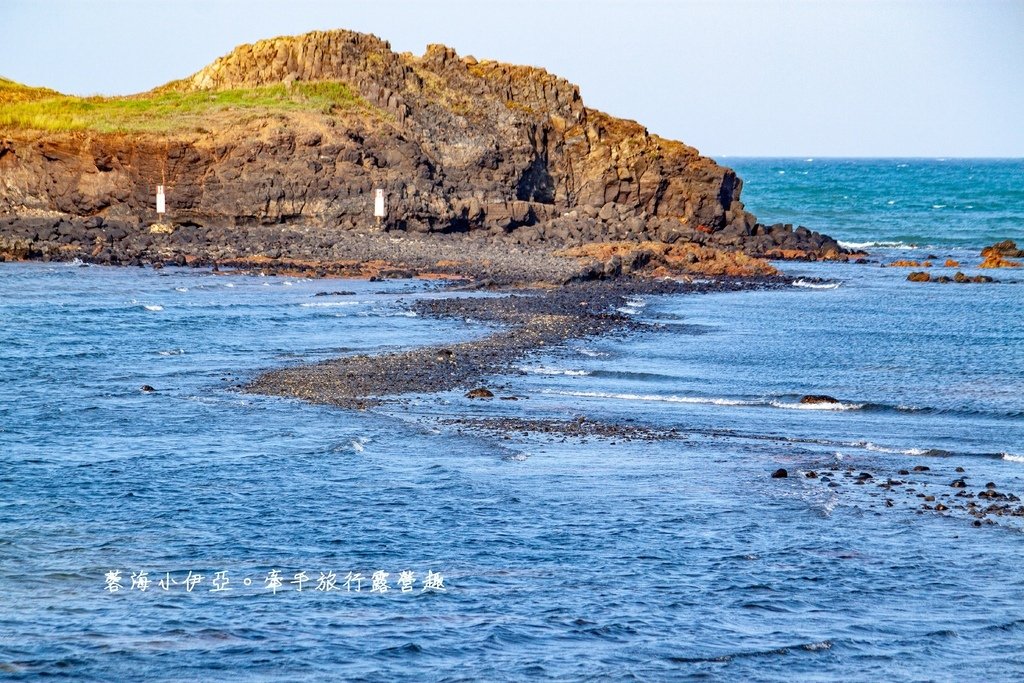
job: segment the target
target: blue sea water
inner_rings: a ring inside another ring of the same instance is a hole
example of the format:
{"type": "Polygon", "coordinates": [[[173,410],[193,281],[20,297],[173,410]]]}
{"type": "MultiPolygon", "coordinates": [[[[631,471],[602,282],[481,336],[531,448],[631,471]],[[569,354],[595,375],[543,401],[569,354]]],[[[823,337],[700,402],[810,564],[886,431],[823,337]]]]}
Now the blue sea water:
{"type": "Polygon", "coordinates": [[[904,269],[879,267],[895,258],[953,257],[973,275],[982,245],[1022,234],[1024,162],[729,160],[745,179],[744,200],[763,220],[802,223],[848,242],[920,245],[917,249],[872,248],[872,264],[779,264],[801,281],[786,290],[630,299],[620,309],[660,329],[578,341],[523,361],[520,373],[489,379],[487,385],[520,401],[471,401],[458,392],[418,396],[374,410],[354,411],[240,393],[236,386],[268,367],[486,335],[479,324],[418,318],[408,308],[414,299],[444,295],[435,283],[337,282],[38,263],[0,265],[0,676],[17,680],[53,676],[90,680],[592,680],[1015,680],[1024,677],[1024,518],[1006,518],[975,528],[970,517],[924,510],[918,496],[852,484],[847,467],[883,479],[918,464],[917,493],[943,495],[960,475],[975,492],[991,480],[1002,490],[1024,495],[1024,272],[999,271],[997,285],[909,284],[904,269]],[[677,429],[678,438],[652,442],[458,430],[444,419],[501,415],[572,420],[579,417],[677,429]],[[833,410],[809,410],[797,402],[806,393],[831,394],[843,402],[833,410]],[[808,470],[836,472],[837,488],[798,475],[808,470]],[[373,573],[387,571],[388,592],[371,592],[373,573]],[[441,575],[444,590],[423,590],[428,571],[441,575]],[[151,583],[146,591],[130,585],[144,570],[151,583]],[[313,296],[343,288],[353,296],[313,296]],[[769,478],[781,466],[795,476],[769,478]],[[399,582],[412,571],[411,591],[399,582]]]}

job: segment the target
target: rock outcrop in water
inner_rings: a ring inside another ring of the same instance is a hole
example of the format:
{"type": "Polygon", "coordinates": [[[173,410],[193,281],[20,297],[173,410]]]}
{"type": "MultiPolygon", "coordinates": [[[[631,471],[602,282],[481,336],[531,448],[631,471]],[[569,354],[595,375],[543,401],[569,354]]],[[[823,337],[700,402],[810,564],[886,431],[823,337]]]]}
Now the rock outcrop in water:
{"type": "Polygon", "coordinates": [[[1020,262],[1010,260],[1011,257],[1014,258],[1024,257],[1024,250],[1017,249],[1015,242],[1009,240],[1005,240],[983,249],[981,255],[984,259],[979,267],[984,268],[1016,268],[1024,265],[1020,262]]]}
{"type": "MultiPolygon", "coordinates": [[[[770,257],[844,259],[847,253],[832,239],[800,227],[759,225],[740,200],[742,183],[736,174],[684,144],[650,134],[643,126],[585,107],[578,87],[541,69],[459,57],[451,48],[432,44],[422,57],[392,52],[388,43],[373,36],[340,30],[267,40],[240,47],[192,76],[127,100],[134,105],[173,102],[117,125],[66,123],[72,130],[52,130],[12,113],[0,127],[0,250],[7,257],[86,258],[109,262],[162,259],[207,262],[230,258],[289,257],[324,261],[352,254],[346,237],[373,229],[373,191],[384,189],[389,211],[381,229],[394,233],[470,235],[531,250],[616,241],[688,243],[770,257]],[[176,230],[155,230],[154,191],[161,181],[168,186],[168,216],[176,230]],[[177,121],[175,106],[201,107],[205,96],[228,103],[177,121]],[[231,106],[231,98],[263,102],[251,93],[277,97],[271,104],[231,106]],[[304,97],[317,84],[316,98],[304,97]]],[[[54,92],[22,88],[19,98],[54,98],[54,92]]],[[[5,107],[18,98],[0,98],[5,107]]]]}

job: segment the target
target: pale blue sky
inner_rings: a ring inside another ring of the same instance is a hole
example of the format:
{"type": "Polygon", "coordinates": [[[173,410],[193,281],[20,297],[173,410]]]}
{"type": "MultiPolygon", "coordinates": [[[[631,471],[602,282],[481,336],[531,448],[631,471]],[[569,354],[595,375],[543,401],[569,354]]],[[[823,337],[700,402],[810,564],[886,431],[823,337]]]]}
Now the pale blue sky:
{"type": "Polygon", "coordinates": [[[713,156],[1024,156],[1024,0],[858,0],[812,1],[732,0],[721,2],[590,0],[487,2],[269,0],[0,0],[0,76],[77,94],[138,92],[192,73],[241,42],[317,29],[344,28],[374,33],[390,41],[394,49],[421,54],[427,43],[442,42],[467,55],[542,66],[580,85],[586,104],[643,123],[653,132],[686,142],[713,156]]]}

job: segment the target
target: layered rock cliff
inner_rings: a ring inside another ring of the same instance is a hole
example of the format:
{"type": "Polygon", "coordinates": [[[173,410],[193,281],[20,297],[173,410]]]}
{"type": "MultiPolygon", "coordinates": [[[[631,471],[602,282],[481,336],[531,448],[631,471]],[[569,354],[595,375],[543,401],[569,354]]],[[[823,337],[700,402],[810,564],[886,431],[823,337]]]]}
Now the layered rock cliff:
{"type": "Polygon", "coordinates": [[[154,223],[154,186],[166,184],[169,223],[189,228],[196,242],[284,228],[325,235],[373,229],[373,190],[384,189],[389,207],[383,230],[416,233],[483,233],[524,245],[564,246],[596,241],[634,240],[681,241],[740,249],[755,255],[843,258],[844,253],[832,239],[790,226],[760,226],[740,201],[742,183],[735,173],[681,143],[650,134],[643,126],[585,107],[576,86],[541,69],[459,57],[452,49],[433,44],[422,57],[392,52],[388,43],[373,36],[340,30],[267,40],[240,47],[197,73],[136,98],[195,97],[282,87],[284,106],[219,107],[177,125],[172,119],[154,130],[105,130],[87,123],[65,131],[39,130],[23,122],[0,124],[0,231],[9,237],[31,238],[34,243],[56,240],[94,252],[92,241],[110,240],[110,228],[131,233],[154,223]],[[342,107],[318,99],[314,108],[288,99],[305,84],[338,84],[355,96],[342,107]],[[79,238],[76,228],[94,231],[79,238]]]}

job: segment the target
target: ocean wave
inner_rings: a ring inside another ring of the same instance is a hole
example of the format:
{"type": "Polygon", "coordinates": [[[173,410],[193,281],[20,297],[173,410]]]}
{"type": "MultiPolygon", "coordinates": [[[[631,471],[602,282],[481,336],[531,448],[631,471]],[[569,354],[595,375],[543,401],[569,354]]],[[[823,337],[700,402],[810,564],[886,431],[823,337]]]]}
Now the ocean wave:
{"type": "Polygon", "coordinates": [[[899,249],[919,249],[917,245],[907,243],[900,241],[878,241],[856,242],[851,242],[839,240],[837,244],[846,249],[884,248],[899,249]]]}
{"type": "Polygon", "coordinates": [[[1020,455],[1013,454],[1006,452],[1004,452],[999,454],[1003,460],[1014,462],[1024,463],[1024,456],[1020,455]]]}
{"type": "Polygon", "coordinates": [[[832,283],[819,283],[811,282],[803,279],[799,279],[793,282],[793,286],[812,289],[817,289],[824,290],[835,289],[839,287],[841,283],[836,282],[832,283]]]}
{"type": "Polygon", "coordinates": [[[159,351],[157,355],[164,356],[172,356],[181,355],[185,354],[185,350],[180,348],[179,349],[175,349],[159,351]]]}
{"type": "Polygon", "coordinates": [[[588,398],[601,398],[626,400],[660,402],[694,404],[737,406],[760,405],[755,401],[712,397],[712,398],[669,395],[635,394],[627,393],[554,391],[541,393],[565,396],[570,396],[588,398]]]}
{"type": "Polygon", "coordinates": [[[163,306],[159,305],[143,305],[143,308],[148,311],[155,312],[162,311],[164,310],[163,306]]]}
{"type": "Polygon", "coordinates": [[[791,402],[779,400],[772,400],[767,403],[773,408],[780,408],[789,411],[858,411],[863,408],[866,403],[845,403],[841,401],[833,403],[811,403],[791,402]]]}
{"type": "Polygon", "coordinates": [[[592,374],[586,370],[577,370],[557,368],[548,366],[538,366],[532,367],[522,366],[518,369],[531,374],[550,375],[581,376],[586,376],[592,374]]]}
{"type": "Polygon", "coordinates": [[[930,451],[927,449],[914,448],[904,449],[882,446],[866,441],[864,442],[852,442],[848,445],[862,448],[869,451],[890,454],[900,454],[905,455],[920,456],[928,454],[930,451]]]}
{"type": "Polygon", "coordinates": [[[300,307],[319,308],[325,308],[349,306],[361,304],[363,302],[355,301],[333,301],[329,302],[308,302],[299,304],[300,307]]]}
{"type": "Polygon", "coordinates": [[[579,348],[578,352],[582,355],[590,357],[603,357],[608,355],[607,353],[595,351],[590,349],[584,348],[579,348]]]}

